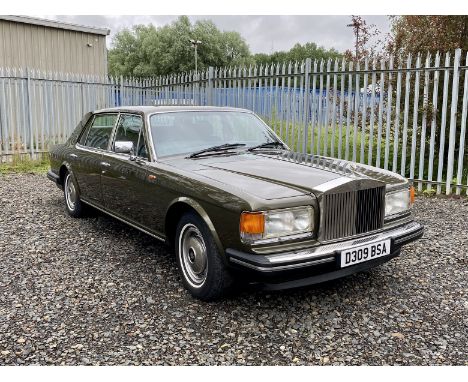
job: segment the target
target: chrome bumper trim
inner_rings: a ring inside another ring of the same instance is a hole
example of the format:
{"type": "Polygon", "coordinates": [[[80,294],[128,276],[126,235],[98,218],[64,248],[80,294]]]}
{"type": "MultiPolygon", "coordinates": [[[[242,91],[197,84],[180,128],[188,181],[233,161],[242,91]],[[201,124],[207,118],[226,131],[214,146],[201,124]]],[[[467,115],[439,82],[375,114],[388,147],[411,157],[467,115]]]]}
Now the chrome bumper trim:
{"type": "Polygon", "coordinates": [[[295,261],[301,260],[301,261],[328,255],[357,245],[368,244],[391,238],[390,239],[397,238],[401,236],[405,236],[414,232],[418,231],[421,226],[415,222],[406,225],[392,230],[381,232],[381,233],[358,239],[353,239],[332,244],[316,246],[316,248],[295,253],[264,256],[273,264],[295,261]]]}
{"type": "Polygon", "coordinates": [[[320,245],[304,250],[285,253],[266,255],[250,254],[230,249],[225,250],[231,262],[262,272],[270,272],[300,268],[331,262],[335,260],[336,253],[346,249],[357,245],[370,244],[388,239],[392,239],[392,246],[399,246],[410,241],[414,240],[422,235],[423,231],[423,225],[413,221],[404,225],[391,229],[377,233],[373,233],[366,237],[361,237],[335,243],[320,245]]]}
{"type": "Polygon", "coordinates": [[[334,256],[328,257],[322,259],[318,259],[300,263],[280,266],[275,266],[274,268],[268,267],[264,267],[252,264],[248,262],[235,258],[231,258],[231,262],[259,271],[264,272],[277,271],[294,269],[299,268],[316,265],[332,262],[335,260],[334,256]]]}

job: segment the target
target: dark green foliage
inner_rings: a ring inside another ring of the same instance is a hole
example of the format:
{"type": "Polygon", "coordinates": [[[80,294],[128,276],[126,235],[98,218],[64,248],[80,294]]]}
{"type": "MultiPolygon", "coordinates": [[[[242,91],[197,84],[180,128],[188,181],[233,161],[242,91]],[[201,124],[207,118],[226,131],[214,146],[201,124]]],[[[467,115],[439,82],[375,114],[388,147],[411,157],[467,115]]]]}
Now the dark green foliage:
{"type": "Polygon", "coordinates": [[[136,25],[131,30],[125,29],[117,34],[113,40],[113,47],[108,53],[109,74],[113,76],[138,77],[151,77],[176,73],[194,71],[194,52],[189,40],[194,39],[201,40],[202,44],[198,45],[198,70],[206,70],[209,66],[218,67],[261,65],[268,65],[292,61],[299,62],[308,58],[319,60],[341,58],[342,54],[333,49],[328,50],[311,42],[302,45],[298,43],[288,51],[278,51],[271,54],[259,54],[251,55],[249,48],[245,40],[238,32],[230,31],[220,31],[211,20],[201,20],[192,24],[187,16],[181,16],[173,23],[157,28],[152,25],[136,25]]]}
{"type": "Polygon", "coordinates": [[[202,20],[192,24],[187,16],[181,16],[173,23],[157,28],[152,25],[135,25],[131,30],[125,29],[114,36],[113,47],[109,52],[109,73],[114,76],[143,77],[150,77],[175,73],[194,71],[194,52],[189,40],[194,39],[201,40],[202,44],[198,45],[198,67],[200,71],[212,66],[221,67],[247,64],[252,62],[248,46],[239,33],[230,31],[226,32],[220,31],[212,21],[202,20]]]}
{"type": "Polygon", "coordinates": [[[314,42],[309,42],[303,45],[297,43],[288,51],[278,51],[268,55],[263,53],[257,54],[253,56],[256,65],[268,65],[291,61],[296,62],[300,62],[308,58],[315,60],[341,59],[343,55],[334,49],[327,50],[323,47],[317,46],[314,42]]]}

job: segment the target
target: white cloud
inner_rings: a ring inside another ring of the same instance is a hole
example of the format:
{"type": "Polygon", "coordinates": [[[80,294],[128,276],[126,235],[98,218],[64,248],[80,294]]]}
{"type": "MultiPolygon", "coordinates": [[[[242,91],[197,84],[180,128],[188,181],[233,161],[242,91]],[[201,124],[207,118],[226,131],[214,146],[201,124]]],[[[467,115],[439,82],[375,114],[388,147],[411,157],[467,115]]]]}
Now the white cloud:
{"type": "MultiPolygon", "coordinates": [[[[314,42],[318,45],[343,51],[353,47],[354,37],[351,29],[345,26],[350,22],[350,16],[320,16],[316,15],[286,16],[264,16],[226,15],[206,16],[198,15],[189,17],[193,22],[200,19],[211,19],[221,30],[233,30],[239,32],[246,40],[253,53],[269,53],[273,50],[288,50],[296,43],[314,42]]],[[[178,16],[173,15],[161,16],[143,16],[133,15],[119,16],[89,15],[77,15],[55,16],[48,15],[39,17],[92,26],[108,28],[112,31],[107,43],[110,47],[112,38],[117,32],[125,28],[129,28],[136,24],[152,24],[160,26],[176,20],[178,16]]],[[[368,24],[375,24],[383,34],[389,32],[388,16],[364,16],[368,24]]]]}

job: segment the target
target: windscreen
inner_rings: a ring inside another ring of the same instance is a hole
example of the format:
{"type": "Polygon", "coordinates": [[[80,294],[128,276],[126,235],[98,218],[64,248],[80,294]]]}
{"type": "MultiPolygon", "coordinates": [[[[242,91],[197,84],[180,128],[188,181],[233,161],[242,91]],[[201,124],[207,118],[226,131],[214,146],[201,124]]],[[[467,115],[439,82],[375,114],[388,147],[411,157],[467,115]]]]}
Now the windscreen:
{"type": "Polygon", "coordinates": [[[174,112],[153,114],[150,118],[150,128],[157,156],[162,157],[175,155],[188,154],[214,146],[225,144],[244,144],[247,148],[270,142],[275,142],[279,139],[254,115],[245,112],[199,111],[188,111],[186,112],[174,112]]]}

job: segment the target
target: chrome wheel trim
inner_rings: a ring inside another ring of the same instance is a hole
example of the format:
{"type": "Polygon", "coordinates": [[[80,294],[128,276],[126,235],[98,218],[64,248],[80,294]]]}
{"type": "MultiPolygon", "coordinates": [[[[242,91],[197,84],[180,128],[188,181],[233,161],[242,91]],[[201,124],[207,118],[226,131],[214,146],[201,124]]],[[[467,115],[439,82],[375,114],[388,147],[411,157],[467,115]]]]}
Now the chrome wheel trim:
{"type": "Polygon", "coordinates": [[[67,206],[70,211],[74,211],[75,209],[76,204],[77,200],[77,194],[75,186],[71,177],[71,174],[67,174],[67,176],[65,180],[64,191],[65,189],[65,197],[67,206]]]}
{"type": "Polygon", "coordinates": [[[198,228],[194,224],[188,223],[182,229],[179,236],[179,252],[178,254],[184,278],[193,288],[201,288],[206,281],[208,270],[208,260],[206,246],[203,238],[198,228]]]}

